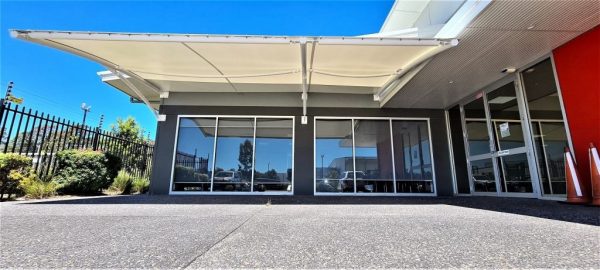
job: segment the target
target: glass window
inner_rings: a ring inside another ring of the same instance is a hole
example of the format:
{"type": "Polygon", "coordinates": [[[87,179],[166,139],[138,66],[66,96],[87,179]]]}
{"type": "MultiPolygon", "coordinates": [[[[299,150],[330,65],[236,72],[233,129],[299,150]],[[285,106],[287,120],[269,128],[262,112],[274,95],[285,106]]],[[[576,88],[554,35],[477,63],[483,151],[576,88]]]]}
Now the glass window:
{"type": "Polygon", "coordinates": [[[433,170],[428,125],[428,121],[413,120],[364,119],[316,119],[315,156],[316,192],[378,193],[434,193],[433,170]]]}
{"type": "Polygon", "coordinates": [[[265,118],[251,117],[181,117],[179,123],[173,177],[172,191],[233,192],[292,192],[293,117],[265,118]]]}
{"type": "Polygon", "coordinates": [[[514,82],[511,82],[487,94],[491,120],[495,129],[494,133],[497,150],[503,150],[521,147],[525,146],[516,94],[514,82]]]}
{"type": "Polygon", "coordinates": [[[173,191],[210,191],[212,172],[215,124],[216,118],[181,118],[178,133],[173,180],[173,191]]]}
{"type": "Polygon", "coordinates": [[[490,147],[489,138],[484,105],[483,98],[482,96],[463,106],[465,118],[466,128],[468,135],[467,141],[469,148],[469,155],[472,156],[483,154],[490,153],[490,147]]]}
{"type": "Polygon", "coordinates": [[[213,180],[213,191],[232,191],[245,192],[251,190],[250,185],[252,175],[253,161],[253,151],[254,118],[219,118],[217,132],[217,141],[215,159],[215,174],[213,180]]]}
{"type": "Polygon", "coordinates": [[[352,133],[352,124],[351,120],[316,120],[316,148],[315,157],[317,165],[316,172],[316,192],[354,192],[353,142],[352,133]]]}
{"type": "Polygon", "coordinates": [[[502,192],[513,192],[528,193],[533,192],[533,190],[527,156],[524,152],[523,154],[516,154],[499,157],[499,176],[500,174],[502,192]]]}
{"type": "Polygon", "coordinates": [[[470,161],[471,167],[471,171],[473,180],[474,190],[477,192],[495,192],[497,191],[495,179],[493,163],[493,159],[486,159],[476,160],[470,161]]]}
{"type": "Polygon", "coordinates": [[[258,192],[267,191],[291,191],[292,185],[292,153],[293,121],[290,119],[265,119],[258,118],[256,124],[255,168],[253,184],[254,186],[253,190],[258,192]]]}
{"type": "Polygon", "coordinates": [[[423,193],[428,193],[433,192],[433,176],[428,127],[426,121],[413,121],[393,120],[392,125],[394,145],[394,156],[396,176],[396,192],[423,193]]]}
{"type": "Polygon", "coordinates": [[[354,120],[354,134],[356,177],[356,192],[368,192],[393,193],[393,175],[390,133],[390,124],[389,120],[354,120]]]}
{"type": "Polygon", "coordinates": [[[523,81],[528,107],[534,139],[535,150],[543,194],[548,195],[553,195],[557,194],[564,195],[566,191],[563,158],[563,151],[564,147],[568,146],[568,141],[559,98],[553,70],[551,60],[547,59],[527,69],[522,73],[523,81]]]}

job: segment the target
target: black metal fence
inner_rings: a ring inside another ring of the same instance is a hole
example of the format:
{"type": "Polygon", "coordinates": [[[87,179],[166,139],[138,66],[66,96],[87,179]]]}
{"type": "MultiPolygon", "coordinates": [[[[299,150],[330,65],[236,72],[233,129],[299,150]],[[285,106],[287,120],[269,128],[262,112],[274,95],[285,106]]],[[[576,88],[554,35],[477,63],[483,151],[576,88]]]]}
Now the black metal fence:
{"type": "Polygon", "coordinates": [[[108,131],[104,131],[99,127],[92,127],[84,125],[30,109],[24,107],[14,106],[10,103],[5,104],[4,100],[0,100],[0,152],[5,153],[16,153],[33,158],[33,167],[40,176],[52,174],[57,164],[56,152],[68,149],[90,149],[112,154],[121,158],[125,170],[138,177],[149,177],[152,166],[153,145],[142,141],[134,141],[123,139],[108,131]]]}

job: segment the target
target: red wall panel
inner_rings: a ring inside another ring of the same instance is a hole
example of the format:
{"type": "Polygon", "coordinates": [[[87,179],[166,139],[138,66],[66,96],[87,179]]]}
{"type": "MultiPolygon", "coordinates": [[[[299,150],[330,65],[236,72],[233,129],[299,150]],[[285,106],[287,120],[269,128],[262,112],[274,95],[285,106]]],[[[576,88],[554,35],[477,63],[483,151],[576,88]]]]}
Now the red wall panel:
{"type": "Polygon", "coordinates": [[[578,171],[587,183],[589,189],[590,176],[589,167],[588,146],[592,141],[596,146],[600,146],[600,25],[557,48],[553,52],[554,59],[566,114],[576,158],[578,171]]]}

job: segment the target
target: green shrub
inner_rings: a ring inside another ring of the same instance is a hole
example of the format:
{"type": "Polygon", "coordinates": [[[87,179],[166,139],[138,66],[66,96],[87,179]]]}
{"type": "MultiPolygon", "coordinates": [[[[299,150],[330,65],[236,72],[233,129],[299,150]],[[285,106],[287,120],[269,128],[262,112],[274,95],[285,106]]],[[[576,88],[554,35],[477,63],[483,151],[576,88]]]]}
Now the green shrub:
{"type": "Polygon", "coordinates": [[[133,180],[132,187],[132,192],[142,194],[147,192],[149,188],[150,182],[148,178],[146,178],[138,177],[133,180]]]}
{"type": "Polygon", "coordinates": [[[122,161],[120,157],[110,153],[105,153],[107,160],[106,166],[107,166],[108,177],[111,179],[115,179],[122,168],[123,166],[122,161]]]}
{"type": "Polygon", "coordinates": [[[44,181],[38,178],[35,174],[31,173],[31,174],[25,177],[21,180],[19,184],[19,188],[24,192],[26,197],[31,198],[40,199],[54,196],[59,186],[58,184],[52,181],[44,181]]]}
{"type": "Polygon", "coordinates": [[[17,154],[11,153],[6,154],[0,154],[0,201],[4,196],[4,194],[8,194],[8,199],[14,193],[18,191],[18,186],[20,181],[29,174],[32,166],[32,159],[28,157],[17,154]]]}
{"type": "Polygon", "coordinates": [[[100,193],[102,189],[109,187],[112,182],[114,169],[109,166],[115,166],[115,161],[103,153],[98,151],[84,150],[65,150],[57,153],[57,167],[54,181],[60,185],[62,191],[66,193],[85,194],[96,194],[100,193]]]}
{"type": "Polygon", "coordinates": [[[127,172],[124,170],[120,170],[122,171],[119,171],[117,176],[115,177],[113,182],[109,188],[109,191],[120,194],[127,194],[131,193],[132,184],[134,180],[133,176],[132,176],[127,172]]]}

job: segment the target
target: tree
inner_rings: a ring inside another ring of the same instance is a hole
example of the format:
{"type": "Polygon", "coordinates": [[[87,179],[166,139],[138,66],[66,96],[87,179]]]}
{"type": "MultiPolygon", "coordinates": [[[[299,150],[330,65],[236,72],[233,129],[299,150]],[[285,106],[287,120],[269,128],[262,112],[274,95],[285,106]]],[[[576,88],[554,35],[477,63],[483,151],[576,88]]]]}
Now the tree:
{"type": "Polygon", "coordinates": [[[142,146],[145,144],[149,145],[153,143],[150,140],[143,137],[144,130],[132,116],[128,116],[126,119],[118,118],[116,123],[111,125],[111,130],[114,135],[123,140],[116,142],[116,148],[114,144],[109,151],[116,149],[116,154],[122,157],[123,168],[131,172],[138,170],[141,171],[145,171],[149,161],[146,158],[146,151],[149,149],[142,146]]]}
{"type": "Polygon", "coordinates": [[[276,170],[274,169],[272,169],[268,171],[265,174],[265,178],[270,179],[278,179],[278,174],[276,170]]]}
{"type": "Polygon", "coordinates": [[[117,137],[130,141],[144,141],[143,133],[144,131],[137,121],[132,116],[128,116],[124,121],[122,118],[117,118],[116,124],[111,125],[111,129],[113,133],[115,133],[117,137]]]}
{"type": "Polygon", "coordinates": [[[250,179],[251,177],[252,159],[253,146],[251,141],[249,140],[245,140],[244,142],[240,144],[239,151],[239,155],[238,159],[239,163],[238,167],[243,177],[241,178],[246,179],[250,179]]]}

